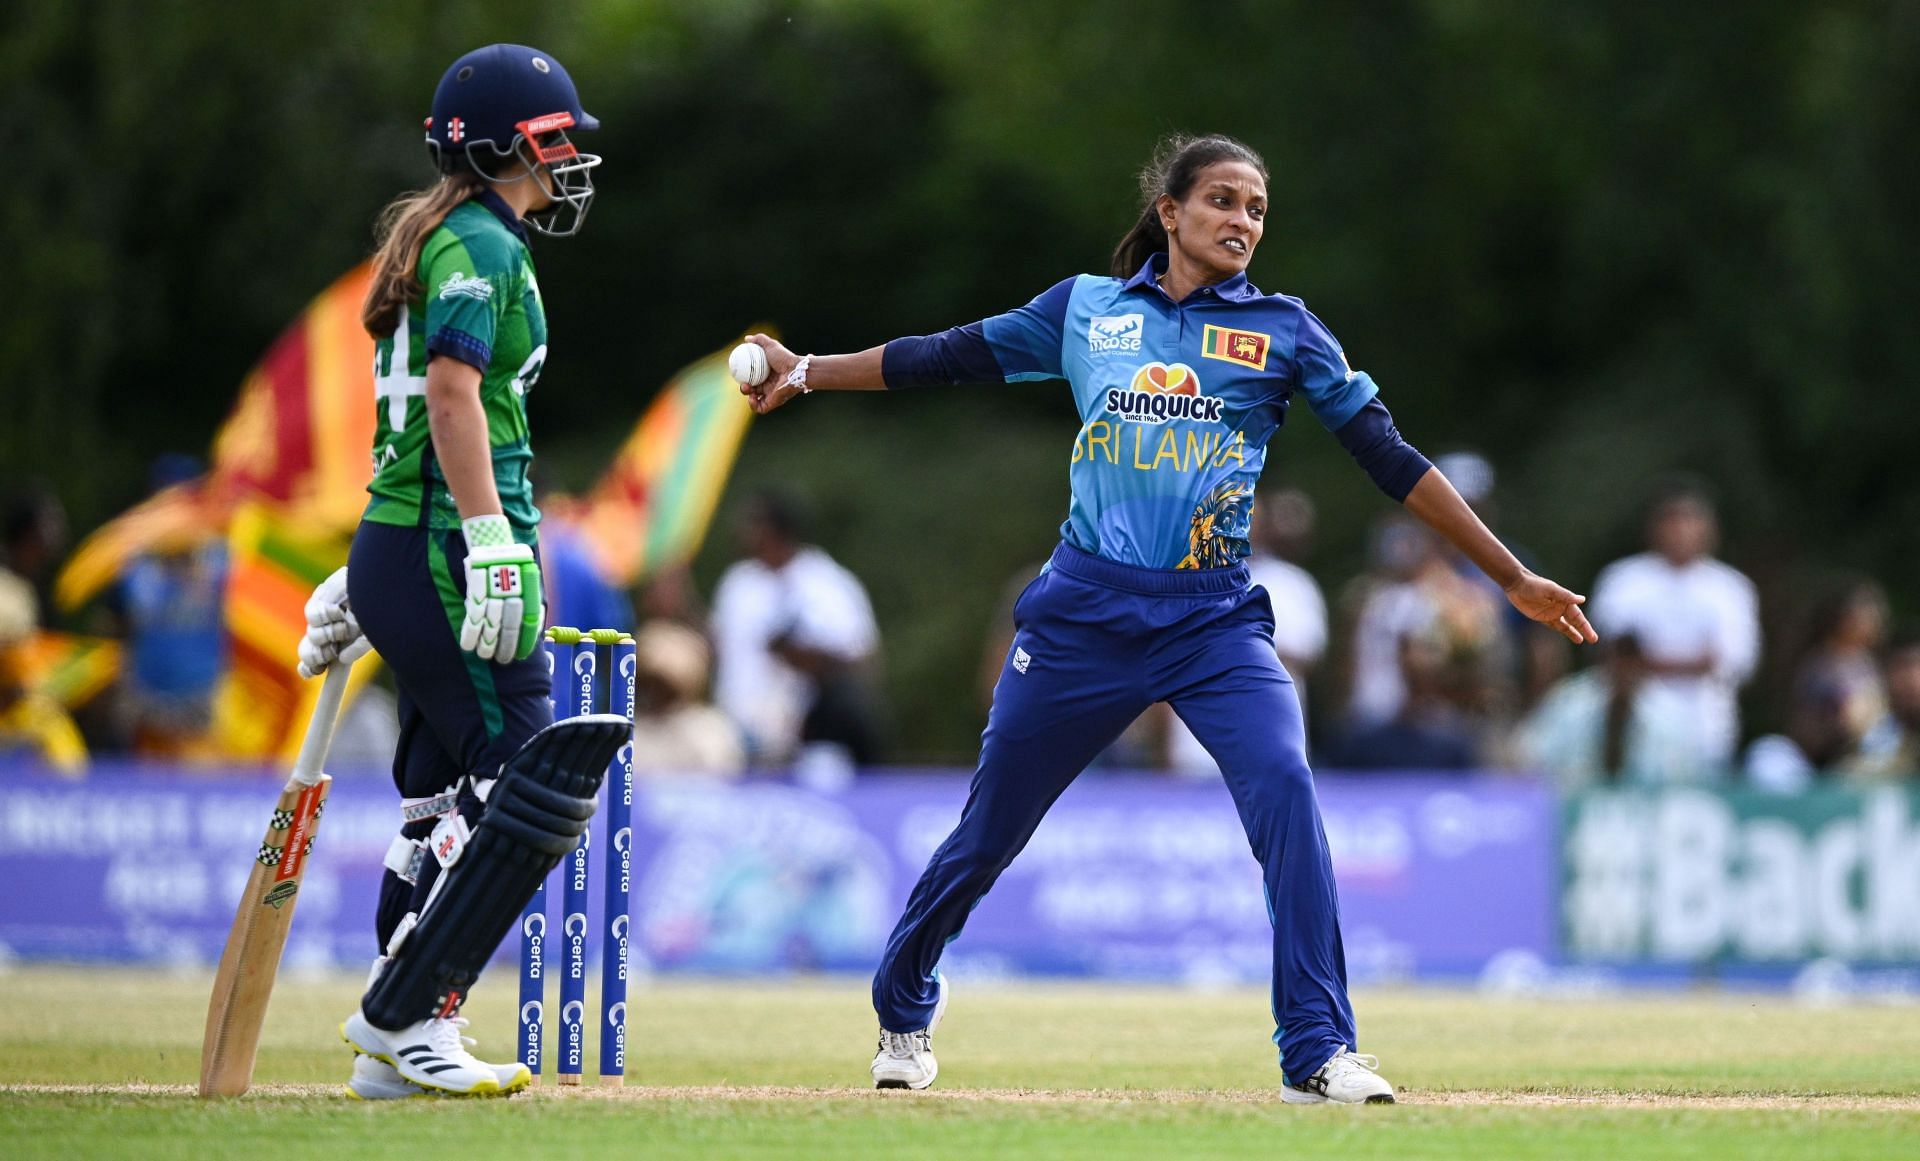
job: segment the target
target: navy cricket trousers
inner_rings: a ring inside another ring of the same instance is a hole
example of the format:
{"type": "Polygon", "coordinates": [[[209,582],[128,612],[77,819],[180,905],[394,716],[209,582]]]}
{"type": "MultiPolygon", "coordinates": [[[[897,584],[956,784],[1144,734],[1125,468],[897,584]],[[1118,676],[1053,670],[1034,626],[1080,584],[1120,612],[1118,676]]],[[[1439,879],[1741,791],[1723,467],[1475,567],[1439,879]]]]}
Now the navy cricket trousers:
{"type": "MultiPolygon", "coordinates": [[[[439,816],[423,814],[435,800],[458,794],[458,808],[470,823],[477,822],[482,803],[462,786],[466,777],[488,778],[535,733],[552,722],[551,682],[540,654],[502,666],[459,649],[458,632],[465,613],[465,542],[461,532],[363,522],[356,531],[348,561],[349,600],[365,635],[396,677],[399,729],[392,774],[404,804],[423,816],[402,823],[400,834],[411,841],[426,838],[439,816]]],[[[421,908],[439,867],[429,858],[417,883],[406,883],[391,868],[383,878],[376,930],[378,945],[383,949],[406,912],[421,908]]]]}
{"type": "Polygon", "coordinates": [[[1305,749],[1298,698],[1274,651],[1272,610],[1264,590],[1250,589],[1245,566],[1202,570],[1156,570],[1114,563],[1063,544],[1015,605],[1016,636],[994,692],[979,762],[959,825],[932,856],[888,942],[872,988],[881,1027],[897,1032],[927,1027],[936,999],[935,970],[945,945],[959,934],[967,916],[1028,841],[1049,807],[1089,762],[1154,702],[1166,700],[1220,765],[1264,878],[1274,937],[1272,999],[1280,1064],[1288,1082],[1303,1081],[1341,1049],[1356,1047],[1332,869],[1305,749]]]}

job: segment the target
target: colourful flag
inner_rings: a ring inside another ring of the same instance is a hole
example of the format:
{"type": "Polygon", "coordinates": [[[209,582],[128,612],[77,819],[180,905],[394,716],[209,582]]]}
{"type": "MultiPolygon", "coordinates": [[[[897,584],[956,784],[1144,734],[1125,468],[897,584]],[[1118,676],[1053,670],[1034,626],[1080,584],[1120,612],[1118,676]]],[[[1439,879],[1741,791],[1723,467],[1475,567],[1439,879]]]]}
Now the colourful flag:
{"type": "MultiPolygon", "coordinates": [[[[296,647],[305,631],[304,605],[315,587],[345,562],[350,534],[319,529],[290,519],[265,504],[246,503],[233,512],[228,532],[229,554],[225,612],[230,639],[230,662],[215,697],[213,721],[205,749],[226,761],[292,761],[317,698],[321,682],[302,680],[296,669],[296,647]]],[[[355,666],[346,694],[350,702],[378,668],[370,659],[355,666]]]]}
{"type": "Polygon", "coordinates": [[[68,708],[75,708],[85,704],[110,684],[120,673],[123,646],[112,639],[41,630],[15,647],[19,673],[28,687],[68,708]]]}
{"type": "Polygon", "coordinates": [[[688,561],[698,551],[753,413],[727,367],[728,347],[681,370],[643,414],[607,472],[583,501],[551,496],[542,504],[549,518],[571,525],[582,533],[605,580],[625,588],[662,568],[688,561]]]}
{"type": "Polygon", "coordinates": [[[351,531],[365,505],[374,422],[370,383],[373,343],[360,324],[359,313],[370,273],[364,264],[330,286],[277,338],[243,383],[234,409],[215,437],[209,471],[201,479],[164,490],[97,530],[80,545],[56,582],[56,600],[67,610],[80,606],[119,574],[128,558],[144,552],[177,548],[223,532],[238,505],[254,500],[274,503],[286,518],[329,531],[351,531]]]}

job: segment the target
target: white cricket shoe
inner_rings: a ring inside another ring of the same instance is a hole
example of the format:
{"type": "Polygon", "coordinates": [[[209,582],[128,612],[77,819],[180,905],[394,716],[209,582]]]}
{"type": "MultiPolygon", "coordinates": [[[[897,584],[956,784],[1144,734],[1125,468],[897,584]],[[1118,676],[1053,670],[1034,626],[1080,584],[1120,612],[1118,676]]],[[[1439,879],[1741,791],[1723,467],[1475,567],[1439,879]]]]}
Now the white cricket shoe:
{"type": "Polygon", "coordinates": [[[948,998],[948,990],[944,976],[936,973],[938,989],[935,1009],[927,1027],[914,1032],[896,1033],[881,1028],[877,1053],[871,1065],[871,1072],[876,1089],[904,1089],[921,1090],[930,1086],[937,1076],[938,1066],[931,1048],[931,1037],[943,1017],[948,998]]]}
{"type": "Polygon", "coordinates": [[[363,1053],[356,1052],[351,1078],[346,1086],[347,1094],[355,1099],[371,1101],[423,1098],[435,1095],[427,1089],[408,1081],[391,1065],[363,1053]]]}
{"type": "Polygon", "coordinates": [[[1344,1046],[1324,1065],[1302,1083],[1282,1086],[1281,1095],[1284,1103],[1313,1104],[1325,1102],[1346,1103],[1395,1103],[1394,1089],[1377,1072],[1379,1065],[1377,1057],[1348,1051],[1344,1046]]]}
{"type": "MultiPolygon", "coordinates": [[[[476,1059],[465,1047],[470,1041],[459,1031],[467,1025],[464,1018],[429,1018],[405,1029],[391,1032],[373,1027],[358,1010],[341,1027],[342,1037],[362,1054],[392,1068],[400,1080],[438,1094],[464,1096],[492,1096],[517,1092],[531,1083],[531,1074],[523,1064],[497,1065],[476,1059]]],[[[361,1069],[356,1062],[356,1081],[361,1069]]]]}
{"type": "MultiPolygon", "coordinates": [[[[441,1095],[409,1081],[392,1065],[363,1053],[356,1052],[352,1077],[347,1086],[348,1094],[360,1100],[408,1099],[441,1095]]],[[[503,1064],[480,1061],[482,1066],[493,1070],[502,1092],[518,1091],[525,1083],[515,1084],[517,1076],[527,1069],[520,1063],[503,1064]]],[[[454,1017],[446,1021],[458,1028],[465,1028],[468,1022],[465,1017],[454,1017]]],[[[472,1038],[463,1034],[459,1037],[463,1045],[471,1047],[478,1043],[472,1038]]]]}

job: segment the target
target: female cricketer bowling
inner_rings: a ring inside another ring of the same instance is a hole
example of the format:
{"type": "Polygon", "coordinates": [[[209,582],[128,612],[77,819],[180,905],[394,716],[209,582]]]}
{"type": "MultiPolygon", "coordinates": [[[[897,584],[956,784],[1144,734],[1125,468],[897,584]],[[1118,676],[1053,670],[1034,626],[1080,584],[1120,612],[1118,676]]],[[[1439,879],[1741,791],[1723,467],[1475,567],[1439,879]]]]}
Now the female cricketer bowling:
{"type": "MultiPolygon", "coordinates": [[[[362,321],[377,341],[374,371],[377,417],[369,501],[345,568],[314,594],[301,660],[309,676],[359,649],[360,631],[396,674],[400,732],[393,773],[402,798],[401,828],[387,859],[376,924],[379,946],[392,952],[420,913],[451,838],[461,843],[502,763],[552,719],[547,671],[535,652],[543,614],[525,399],[547,358],[547,328],[527,231],[566,236],[578,231],[593,194],[590,171],[601,159],[575,150],[566,131],[597,129],[560,62],[533,47],[499,44],[467,53],[448,68],[435,93],[425,141],[442,176],[432,187],[401,196],[385,211],[362,321]]],[[[509,1093],[530,1083],[526,1067],[477,1061],[462,1045],[463,1020],[449,1012],[401,1032],[375,1028],[359,1013],[347,1026],[358,1053],[349,1090],[364,1099],[418,1096],[425,1089],[466,1094],[509,1093]]],[[[518,913],[524,899],[500,903],[518,913]]]]}
{"type": "Polygon", "coordinates": [[[857,354],[800,356],[759,335],[771,374],[743,390],[762,414],[808,391],[881,389],[1002,380],[1067,379],[1083,419],[1071,453],[1069,514],[1052,560],[1016,603],[1016,635],[996,686],[976,774],[959,824],[932,857],[888,943],[872,987],[882,1035],[871,1072],[878,1087],[926,1088],[937,1075],[930,1039],[947,1001],[938,958],[1067,784],[1138,715],[1155,702],[1168,701],[1221,767],[1262,872],[1274,931],[1273,1006],[1286,1101],[1392,1102],[1393,1090],[1356,1046],[1332,870],[1305,751],[1299,705],[1272,647],[1273,612],[1264,589],[1251,588],[1245,565],[1252,500],[1270,440],[1299,396],[1384,491],[1447,538],[1499,584],[1519,611],[1581,643],[1597,640],[1579,606],[1586,599],[1523,568],[1421,454],[1401,439],[1369,376],[1351,369],[1334,336],[1295,298],[1256,290],[1244,273],[1265,229],[1267,172],[1259,156],[1235,140],[1215,136],[1167,141],[1144,177],[1144,211],[1114,253],[1111,277],[1080,275],[1058,283],[1019,309],[935,335],[902,338],[857,354]]]}

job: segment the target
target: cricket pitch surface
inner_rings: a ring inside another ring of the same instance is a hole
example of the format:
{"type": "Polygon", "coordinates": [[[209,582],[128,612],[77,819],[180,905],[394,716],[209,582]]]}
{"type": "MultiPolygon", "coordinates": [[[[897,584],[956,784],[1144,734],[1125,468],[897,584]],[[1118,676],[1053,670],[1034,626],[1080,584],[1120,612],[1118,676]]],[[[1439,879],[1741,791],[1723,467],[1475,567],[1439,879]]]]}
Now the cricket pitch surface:
{"type": "MultiPolygon", "coordinates": [[[[874,1033],[865,980],[634,981],[625,1086],[597,1085],[591,1042],[582,1086],[542,1085],[508,1100],[357,1103],[341,1093],[350,1059],[334,1028],[358,1001],[359,980],[287,973],[276,990],[250,1093],[236,1100],[203,1102],[193,1094],[210,973],[39,967],[9,970],[0,981],[0,1125],[12,1157],[239,1155],[243,1150],[330,1157],[461,1143],[463,1157],[528,1157],[598,1148],[656,1157],[949,1157],[1036,1158],[1227,1157],[1320,1152],[1359,1157],[1585,1158],[1906,1156],[1920,1133],[1920,1006],[1881,1004],[1805,1007],[1782,996],[1714,993],[1501,999],[1457,990],[1401,989],[1356,992],[1362,1051],[1376,1054],[1401,1103],[1357,1108],[1281,1104],[1263,989],[1199,991],[1085,984],[971,984],[957,977],[952,1007],[936,1038],[941,1078],[928,1092],[875,1092],[866,1086],[874,1033]]],[[[511,1054],[513,997],[498,977],[478,989],[467,1011],[484,1058],[511,1054]]]]}

